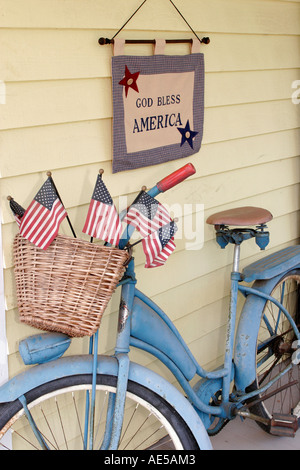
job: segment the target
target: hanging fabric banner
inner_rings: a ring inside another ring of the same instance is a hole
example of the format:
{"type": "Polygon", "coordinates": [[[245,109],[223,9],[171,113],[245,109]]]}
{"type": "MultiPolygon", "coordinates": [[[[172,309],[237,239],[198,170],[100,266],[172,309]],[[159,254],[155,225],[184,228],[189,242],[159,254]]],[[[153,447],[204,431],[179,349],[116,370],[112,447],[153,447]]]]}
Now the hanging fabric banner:
{"type": "Polygon", "coordinates": [[[200,150],[203,132],[204,102],[204,55],[198,51],[199,41],[193,41],[191,54],[185,55],[164,55],[165,40],[156,40],[155,52],[153,56],[132,56],[123,54],[124,40],[117,39],[114,44],[114,55],[112,59],[113,103],[113,173],[157,164],[186,157],[196,153],[200,150]]]}

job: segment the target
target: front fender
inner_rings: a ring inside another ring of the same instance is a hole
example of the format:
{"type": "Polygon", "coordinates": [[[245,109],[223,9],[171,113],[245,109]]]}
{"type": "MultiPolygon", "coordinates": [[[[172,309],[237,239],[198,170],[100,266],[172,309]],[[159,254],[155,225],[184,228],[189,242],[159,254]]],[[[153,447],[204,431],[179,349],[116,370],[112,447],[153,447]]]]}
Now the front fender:
{"type": "MultiPolygon", "coordinates": [[[[80,374],[92,374],[93,364],[93,355],[67,356],[66,357],[47,363],[33,367],[13,378],[0,388],[0,403],[13,401],[25,394],[30,390],[43,384],[44,383],[64,377],[80,374]]],[[[203,424],[192,406],[184,396],[171,384],[163,378],[151,370],[134,363],[130,363],[129,375],[129,379],[145,387],[150,389],[170,403],[183,418],[191,430],[197,441],[201,450],[211,450],[211,443],[203,424]]],[[[116,358],[107,356],[98,356],[97,373],[103,374],[118,375],[118,362],[116,358]]]]}

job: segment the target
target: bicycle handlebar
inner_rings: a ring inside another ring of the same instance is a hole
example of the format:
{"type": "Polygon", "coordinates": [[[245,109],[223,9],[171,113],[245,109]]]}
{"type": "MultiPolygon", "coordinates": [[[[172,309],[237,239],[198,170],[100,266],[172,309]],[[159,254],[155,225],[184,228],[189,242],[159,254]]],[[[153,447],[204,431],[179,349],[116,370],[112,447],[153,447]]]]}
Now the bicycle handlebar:
{"type": "Polygon", "coordinates": [[[190,176],[196,173],[196,170],[194,166],[190,163],[189,163],[184,166],[180,168],[166,177],[161,180],[161,181],[157,183],[157,187],[160,192],[164,192],[170,189],[176,185],[180,183],[190,176]]]}

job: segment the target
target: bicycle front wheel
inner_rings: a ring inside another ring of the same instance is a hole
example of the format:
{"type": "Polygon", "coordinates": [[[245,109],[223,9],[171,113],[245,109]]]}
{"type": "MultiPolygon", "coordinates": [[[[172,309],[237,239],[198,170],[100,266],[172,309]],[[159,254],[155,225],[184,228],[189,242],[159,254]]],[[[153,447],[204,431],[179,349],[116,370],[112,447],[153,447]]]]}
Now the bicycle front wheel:
{"type": "MultiPolygon", "coordinates": [[[[86,401],[87,395],[91,394],[91,375],[77,375],[52,381],[30,391],[26,395],[28,408],[47,447],[52,450],[79,450],[85,448],[85,433],[86,401]]],[[[141,450],[145,449],[158,450],[193,450],[198,449],[196,441],[183,419],[169,403],[152,391],[130,380],[128,384],[123,425],[120,442],[119,450],[141,450]]],[[[13,450],[40,449],[37,439],[25,415],[20,400],[0,406],[0,437],[12,429],[13,450]]],[[[103,439],[109,395],[116,392],[116,377],[108,375],[97,375],[95,416],[94,423],[94,450],[100,450],[103,439]]]]}
{"type": "MultiPolygon", "coordinates": [[[[263,400],[250,407],[252,412],[264,418],[270,419],[275,413],[284,414],[291,414],[300,401],[300,366],[293,362],[293,355],[295,351],[295,347],[296,337],[295,332],[290,323],[280,309],[274,303],[267,301],[262,313],[260,327],[257,340],[256,373],[256,382],[253,388],[255,389],[263,387],[279,374],[292,365],[292,368],[278,380],[264,393],[259,398],[263,400]]],[[[300,270],[293,270],[283,276],[274,288],[270,295],[281,303],[290,314],[299,330],[300,326],[299,297],[300,275],[300,270]]],[[[270,427],[262,423],[258,423],[266,432],[270,431],[270,427]]],[[[253,401],[257,401],[256,397],[253,401]]]]}

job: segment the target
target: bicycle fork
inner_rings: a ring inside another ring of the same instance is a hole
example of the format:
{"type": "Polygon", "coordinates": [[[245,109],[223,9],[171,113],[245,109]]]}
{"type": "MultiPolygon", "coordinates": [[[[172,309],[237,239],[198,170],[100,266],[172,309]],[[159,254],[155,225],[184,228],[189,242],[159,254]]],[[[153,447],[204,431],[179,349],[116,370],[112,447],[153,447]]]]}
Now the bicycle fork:
{"type": "MultiPolygon", "coordinates": [[[[116,393],[109,393],[105,430],[103,440],[101,446],[101,450],[116,450],[118,447],[122,428],[127,386],[128,380],[130,360],[129,361],[128,351],[120,351],[116,350],[115,356],[118,361],[118,372],[116,393]]],[[[92,385],[91,400],[88,392],[87,391],[86,404],[86,419],[85,426],[84,449],[94,450],[94,419],[96,395],[97,363],[97,348],[98,336],[97,332],[93,340],[95,343],[93,355],[93,366],[92,385]]],[[[124,311],[124,303],[122,309],[122,302],[121,300],[120,316],[124,311]]],[[[118,332],[118,337],[121,335],[118,332]]]]}
{"type": "Polygon", "coordinates": [[[135,279],[130,279],[127,284],[123,285],[119,311],[119,318],[118,331],[115,352],[115,356],[119,362],[116,394],[110,393],[107,413],[106,426],[103,442],[101,448],[103,450],[114,450],[118,449],[123,423],[125,403],[129,372],[130,360],[128,355],[129,351],[130,335],[130,318],[133,305],[135,285],[136,283],[135,279]]]}

